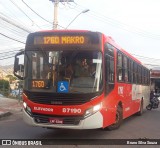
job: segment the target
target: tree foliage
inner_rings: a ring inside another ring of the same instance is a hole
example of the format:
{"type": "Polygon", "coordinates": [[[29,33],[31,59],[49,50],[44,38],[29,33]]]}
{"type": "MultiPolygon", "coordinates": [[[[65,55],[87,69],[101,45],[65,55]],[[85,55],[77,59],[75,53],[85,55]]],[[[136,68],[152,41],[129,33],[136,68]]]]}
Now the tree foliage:
{"type": "Polygon", "coordinates": [[[17,78],[12,75],[7,75],[6,78],[9,78],[9,82],[11,83],[13,81],[17,79],[17,78]]]}
{"type": "Polygon", "coordinates": [[[9,85],[9,81],[4,80],[0,80],[0,93],[4,95],[4,96],[8,96],[10,87],[9,85]]]}
{"type": "Polygon", "coordinates": [[[9,89],[9,81],[4,80],[0,80],[0,90],[7,89],[9,89]]]}

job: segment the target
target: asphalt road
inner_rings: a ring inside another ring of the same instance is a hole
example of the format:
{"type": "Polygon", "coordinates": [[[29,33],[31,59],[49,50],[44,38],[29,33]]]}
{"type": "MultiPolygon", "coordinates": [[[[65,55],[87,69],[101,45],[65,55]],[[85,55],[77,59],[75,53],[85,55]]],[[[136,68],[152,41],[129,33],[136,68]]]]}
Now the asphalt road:
{"type": "MultiPolygon", "coordinates": [[[[142,116],[138,116],[134,115],[124,120],[120,128],[116,130],[111,131],[107,131],[99,129],[89,130],[80,130],[58,129],[47,129],[39,127],[32,127],[23,122],[22,117],[22,112],[15,111],[11,116],[3,118],[3,120],[0,120],[0,139],[55,139],[71,139],[71,141],[74,141],[74,139],[80,139],[79,142],[82,139],[132,139],[160,139],[160,108],[158,109],[149,111],[145,111],[142,116]]],[[[63,140],[65,141],[61,141],[63,144],[67,141],[63,140]]]]}

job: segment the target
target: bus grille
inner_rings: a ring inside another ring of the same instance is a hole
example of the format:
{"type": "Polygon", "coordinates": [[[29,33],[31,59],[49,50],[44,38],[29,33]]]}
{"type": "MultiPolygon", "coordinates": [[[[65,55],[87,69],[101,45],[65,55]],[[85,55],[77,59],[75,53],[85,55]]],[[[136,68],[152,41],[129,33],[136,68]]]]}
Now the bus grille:
{"type": "Polygon", "coordinates": [[[43,93],[37,92],[39,93],[34,92],[30,93],[29,92],[25,92],[26,96],[27,95],[29,100],[35,103],[41,104],[54,105],[80,105],[90,101],[94,96],[92,95],[75,95],[71,94],[73,95],[67,94],[57,94],[47,93],[43,93]]]}
{"type": "Polygon", "coordinates": [[[39,123],[44,123],[53,124],[49,122],[49,119],[52,118],[56,118],[63,119],[63,126],[64,124],[67,125],[78,125],[79,124],[81,119],[83,118],[81,117],[66,117],[56,116],[38,115],[34,114],[32,115],[33,117],[35,122],[41,124],[39,123]]]}

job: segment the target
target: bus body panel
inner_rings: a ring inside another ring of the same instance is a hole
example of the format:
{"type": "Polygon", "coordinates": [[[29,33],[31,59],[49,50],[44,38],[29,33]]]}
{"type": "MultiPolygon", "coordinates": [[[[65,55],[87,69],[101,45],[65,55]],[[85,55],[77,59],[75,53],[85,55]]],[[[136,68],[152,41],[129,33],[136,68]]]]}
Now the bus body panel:
{"type": "Polygon", "coordinates": [[[104,97],[103,108],[101,111],[101,112],[103,116],[103,127],[100,128],[104,128],[114,123],[115,122],[116,112],[116,107],[118,107],[114,104],[114,100],[113,102],[112,99],[108,97],[109,98],[106,97],[105,99],[104,97]]]}
{"type": "Polygon", "coordinates": [[[59,128],[74,129],[91,129],[102,128],[103,126],[103,117],[101,113],[99,112],[97,112],[91,116],[83,120],[81,120],[79,125],[74,125],[76,126],[72,125],[56,124],[47,123],[47,124],[42,123],[40,124],[41,123],[36,123],[34,119],[28,115],[24,109],[23,110],[23,120],[28,124],[32,126],[37,126],[49,128],[59,128]]]}
{"type": "Polygon", "coordinates": [[[23,95],[23,99],[26,104],[30,107],[33,113],[45,114],[50,115],[60,115],[67,116],[78,115],[82,115],[80,116],[84,115],[86,110],[96,105],[101,103],[104,97],[104,95],[103,94],[99,96],[95,97],[97,98],[92,100],[91,101],[81,105],[66,105],[68,106],[62,105],[50,105],[34,103],[35,102],[30,101],[28,97],[24,94],[23,95]]]}
{"type": "Polygon", "coordinates": [[[89,102],[84,105],[75,105],[77,106],[69,105],[65,106],[51,105],[42,104],[34,103],[27,99],[24,99],[24,100],[31,109],[33,113],[48,115],[62,115],[66,116],[77,115],[83,115],[85,113],[86,109],[87,109],[93,105],[89,102]]]}

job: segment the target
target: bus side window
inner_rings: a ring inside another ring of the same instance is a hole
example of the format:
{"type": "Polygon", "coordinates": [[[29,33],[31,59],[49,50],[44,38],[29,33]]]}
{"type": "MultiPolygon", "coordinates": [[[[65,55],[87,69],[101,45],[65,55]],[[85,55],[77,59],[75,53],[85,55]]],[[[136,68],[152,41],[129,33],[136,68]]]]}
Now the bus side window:
{"type": "Polygon", "coordinates": [[[125,55],[123,59],[123,63],[124,67],[123,65],[124,73],[124,81],[127,82],[128,82],[128,73],[129,75],[128,70],[128,60],[126,56],[125,55]]]}
{"type": "Polygon", "coordinates": [[[134,61],[133,66],[133,83],[137,84],[137,65],[134,61]]]}
{"type": "Polygon", "coordinates": [[[114,64],[114,47],[109,44],[108,43],[105,47],[105,69],[106,83],[107,83],[106,86],[106,94],[108,94],[112,89],[113,91],[114,85],[114,79],[115,75],[114,64]]]}
{"type": "Polygon", "coordinates": [[[122,59],[123,61],[122,54],[120,53],[118,53],[118,56],[117,63],[118,61],[117,66],[117,77],[118,81],[123,81],[123,68],[122,61],[123,63],[122,59]]]}
{"type": "Polygon", "coordinates": [[[133,61],[131,59],[130,64],[130,75],[131,73],[130,78],[130,82],[133,83],[133,61]]]}

